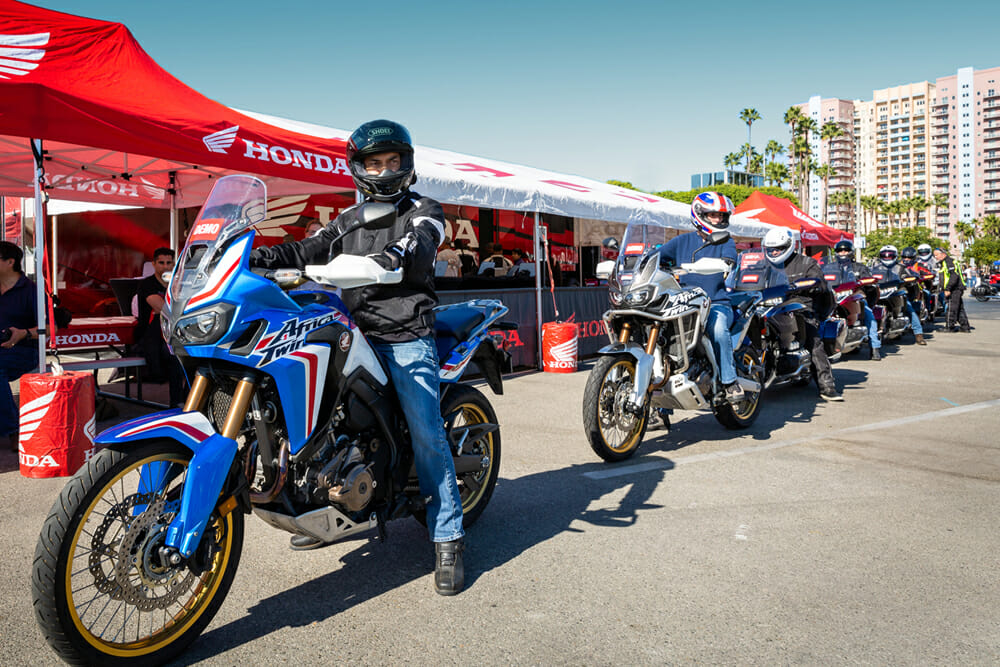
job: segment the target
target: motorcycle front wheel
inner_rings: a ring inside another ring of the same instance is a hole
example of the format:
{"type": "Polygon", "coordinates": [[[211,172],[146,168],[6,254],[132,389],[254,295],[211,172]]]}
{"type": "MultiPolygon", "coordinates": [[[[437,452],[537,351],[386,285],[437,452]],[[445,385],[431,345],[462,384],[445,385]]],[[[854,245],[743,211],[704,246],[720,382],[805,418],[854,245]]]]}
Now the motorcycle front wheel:
{"type": "Polygon", "coordinates": [[[244,517],[242,511],[213,512],[195,555],[176,566],[164,563],[160,555],[169,525],[178,512],[192,452],[175,442],[160,440],[103,449],[73,476],[57,499],[41,531],[33,564],[32,589],[36,619],[47,641],[63,660],[71,664],[138,665],[160,664],[173,658],[194,641],[214,617],[230,588],[238,566],[243,543],[244,517]]]}
{"type": "Polygon", "coordinates": [[[761,391],[757,392],[744,391],[744,400],[734,404],[727,401],[716,405],[713,410],[716,418],[722,425],[729,429],[741,429],[749,427],[756,419],[760,412],[761,401],[765,377],[763,365],[760,353],[749,345],[745,345],[736,351],[735,358],[737,375],[761,384],[761,391]]]}
{"type": "Polygon", "coordinates": [[[607,462],[614,462],[624,460],[634,455],[640,445],[648,424],[649,410],[648,401],[638,416],[626,408],[627,400],[632,391],[636,376],[635,358],[630,357],[601,356],[593,368],[588,378],[583,399],[583,421],[588,440],[594,452],[607,462]]]}

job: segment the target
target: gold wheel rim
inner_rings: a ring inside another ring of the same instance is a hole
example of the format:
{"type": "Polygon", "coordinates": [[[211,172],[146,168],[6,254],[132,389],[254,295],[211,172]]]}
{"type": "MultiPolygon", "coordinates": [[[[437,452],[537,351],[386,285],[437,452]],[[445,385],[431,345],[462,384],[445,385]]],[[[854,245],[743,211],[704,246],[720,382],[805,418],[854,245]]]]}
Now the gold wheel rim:
{"type": "MultiPolygon", "coordinates": [[[[630,361],[620,360],[611,366],[602,379],[598,397],[598,427],[602,440],[607,448],[618,455],[627,452],[636,446],[641,432],[643,420],[641,417],[635,419],[635,425],[630,431],[626,432],[622,442],[617,446],[610,443],[603,425],[602,414],[602,401],[607,385],[608,379],[612,377],[616,369],[621,367],[634,382],[635,375],[634,366],[630,361]]],[[[615,417],[619,416],[616,409],[615,417]]]]}
{"type": "MultiPolygon", "coordinates": [[[[479,502],[483,495],[487,491],[486,484],[496,464],[494,454],[494,433],[491,433],[475,441],[475,453],[488,457],[490,462],[488,467],[475,474],[467,474],[459,477],[459,481],[463,483],[464,491],[461,491],[463,513],[467,512],[479,502]],[[466,481],[470,476],[478,485],[474,490],[466,481]]],[[[488,417],[482,409],[473,403],[464,403],[459,406],[460,418],[456,418],[451,427],[488,423],[488,417]]]]}
{"type": "Polygon", "coordinates": [[[101,488],[100,492],[86,509],[74,533],[67,559],[64,582],[67,609],[77,631],[87,643],[102,653],[119,657],[139,657],[163,649],[185,633],[203,614],[220,586],[232,555],[233,537],[233,521],[231,513],[209,525],[206,529],[222,533],[220,549],[213,557],[211,565],[192,586],[186,600],[177,600],[172,606],[176,610],[160,610],[144,613],[122,601],[115,601],[113,596],[98,593],[88,600],[82,599],[93,586],[74,586],[81,582],[73,576],[89,574],[86,555],[78,553],[81,536],[87,532],[88,519],[96,515],[96,509],[102,501],[109,504],[106,495],[110,489],[113,497],[124,498],[124,478],[131,473],[135,473],[148,463],[165,462],[186,466],[179,478],[184,479],[188,461],[173,455],[160,454],[147,457],[126,468],[101,488]],[[136,628],[135,639],[127,639],[126,627],[121,627],[122,641],[116,641],[120,632],[115,632],[110,639],[103,638],[118,617],[125,624],[136,628]],[[144,624],[154,631],[141,635],[144,624]],[[161,618],[159,629],[155,628],[156,618],[161,618]],[[98,604],[102,605],[101,611],[93,611],[98,604]],[[115,496],[114,489],[120,487],[120,493],[115,496]]]}

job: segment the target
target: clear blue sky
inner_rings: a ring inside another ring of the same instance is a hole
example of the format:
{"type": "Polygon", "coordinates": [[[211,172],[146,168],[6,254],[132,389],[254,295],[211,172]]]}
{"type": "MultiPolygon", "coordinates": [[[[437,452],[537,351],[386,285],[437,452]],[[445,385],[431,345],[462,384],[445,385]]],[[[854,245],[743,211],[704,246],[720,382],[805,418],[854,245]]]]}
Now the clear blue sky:
{"type": "Polygon", "coordinates": [[[849,0],[832,3],[747,2],[535,1],[343,1],[169,0],[38,0],[46,8],[124,23],[158,64],[195,89],[225,105],[346,129],[380,116],[403,122],[420,144],[593,178],[626,180],[645,190],[688,189],[690,173],[721,169],[722,157],[746,142],[746,126],[737,118],[741,108],[754,107],[764,118],[753,126],[753,143],[760,151],[771,137],[787,146],[789,129],[781,123],[785,109],[812,96],[871,99],[872,90],[951,75],[960,67],[1000,67],[1000,0],[882,2],[849,0]]]}

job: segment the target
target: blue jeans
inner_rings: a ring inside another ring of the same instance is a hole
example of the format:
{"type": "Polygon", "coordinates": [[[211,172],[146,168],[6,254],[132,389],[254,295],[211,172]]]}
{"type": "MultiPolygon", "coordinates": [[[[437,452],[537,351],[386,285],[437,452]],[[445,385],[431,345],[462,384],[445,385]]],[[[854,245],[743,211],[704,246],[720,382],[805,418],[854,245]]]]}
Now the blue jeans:
{"type": "Polygon", "coordinates": [[[922,335],[923,333],[922,325],[916,312],[909,300],[905,301],[906,308],[911,324],[912,332],[916,335],[922,335]]]}
{"type": "Polygon", "coordinates": [[[440,415],[439,367],[436,346],[430,337],[401,343],[373,344],[374,348],[384,362],[389,372],[410,431],[421,494],[430,500],[426,507],[428,528],[433,542],[445,542],[459,539],[464,536],[462,506],[454,464],[440,415]]]}
{"type": "Polygon", "coordinates": [[[32,347],[28,347],[19,344],[10,349],[0,348],[0,436],[8,435],[19,429],[19,417],[18,408],[14,401],[9,383],[19,378],[24,374],[36,370],[38,365],[38,350],[32,347]]]}
{"type": "Polygon", "coordinates": [[[733,323],[733,312],[730,304],[726,303],[711,304],[710,311],[706,325],[708,335],[713,344],[719,369],[721,384],[726,385],[736,382],[736,373],[734,359],[734,354],[730,329],[733,323]]]}
{"type": "Polygon", "coordinates": [[[874,316],[874,313],[866,302],[862,301],[863,309],[863,320],[868,329],[870,346],[872,350],[881,349],[881,343],[878,331],[878,323],[874,316]]]}

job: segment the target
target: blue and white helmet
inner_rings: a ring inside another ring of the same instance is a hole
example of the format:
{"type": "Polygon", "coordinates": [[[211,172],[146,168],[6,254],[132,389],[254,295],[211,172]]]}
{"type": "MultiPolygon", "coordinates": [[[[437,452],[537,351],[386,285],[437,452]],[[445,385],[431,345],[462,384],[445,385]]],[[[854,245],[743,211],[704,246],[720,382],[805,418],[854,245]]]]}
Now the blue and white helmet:
{"type": "Polygon", "coordinates": [[[729,198],[717,192],[708,191],[699,194],[694,199],[691,206],[692,221],[695,228],[700,234],[707,236],[711,234],[728,228],[731,215],[735,207],[729,198]],[[722,213],[722,220],[717,222],[708,220],[706,213],[722,213]]]}

